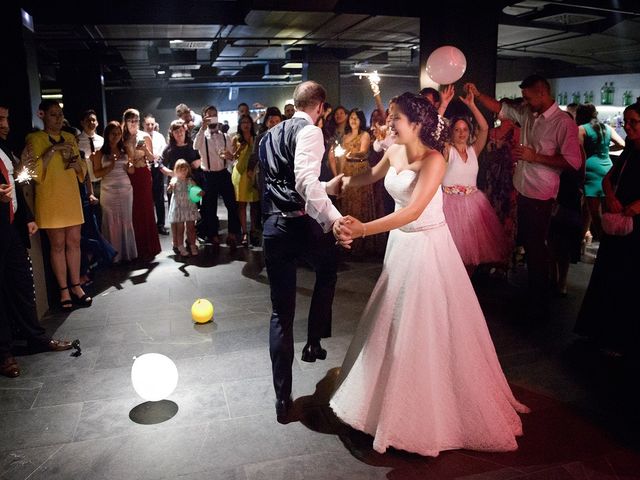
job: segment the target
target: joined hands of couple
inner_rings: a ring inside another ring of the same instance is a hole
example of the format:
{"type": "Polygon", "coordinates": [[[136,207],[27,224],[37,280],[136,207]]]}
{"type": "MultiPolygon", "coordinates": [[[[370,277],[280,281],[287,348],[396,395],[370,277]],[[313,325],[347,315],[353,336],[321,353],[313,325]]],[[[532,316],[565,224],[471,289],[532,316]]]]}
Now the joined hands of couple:
{"type": "MultiPolygon", "coordinates": [[[[347,215],[335,221],[332,228],[333,233],[336,240],[336,245],[339,245],[346,249],[351,249],[351,244],[355,238],[363,238],[366,234],[366,229],[363,223],[354,217],[347,215]]],[[[346,176],[339,174],[327,183],[325,187],[327,194],[339,197],[350,184],[351,177],[346,176]]]]}

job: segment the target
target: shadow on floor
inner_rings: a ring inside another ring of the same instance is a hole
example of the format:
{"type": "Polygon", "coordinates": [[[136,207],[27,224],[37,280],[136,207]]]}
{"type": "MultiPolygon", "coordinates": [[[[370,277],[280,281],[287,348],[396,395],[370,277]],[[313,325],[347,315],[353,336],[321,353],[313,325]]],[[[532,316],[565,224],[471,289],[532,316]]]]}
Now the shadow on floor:
{"type": "MultiPolygon", "coordinates": [[[[382,455],[373,449],[373,438],[342,423],[335,415],[329,406],[329,400],[339,373],[339,368],[333,368],[317,383],[314,394],[297,398],[294,403],[294,417],[305,427],[315,432],[337,436],[354,458],[368,465],[389,468],[386,477],[391,480],[436,479],[451,479],[469,476],[486,479],[503,478],[552,479],[640,478],[636,466],[640,464],[640,454],[633,450],[633,446],[606,432],[605,428],[594,421],[592,412],[582,415],[571,405],[521,387],[511,386],[516,398],[531,408],[531,413],[522,416],[524,435],[518,439],[519,448],[517,452],[498,453],[455,450],[442,452],[435,459],[391,448],[382,455]],[[581,473],[576,476],[574,470],[581,473]]],[[[606,419],[602,422],[610,425],[606,419]]]]}

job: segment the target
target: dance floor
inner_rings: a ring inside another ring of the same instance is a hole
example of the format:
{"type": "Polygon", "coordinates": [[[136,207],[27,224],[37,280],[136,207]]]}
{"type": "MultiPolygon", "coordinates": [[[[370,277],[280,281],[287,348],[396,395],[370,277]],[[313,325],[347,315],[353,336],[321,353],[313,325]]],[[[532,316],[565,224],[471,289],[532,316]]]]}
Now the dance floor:
{"type": "Polygon", "coordinates": [[[602,355],[570,332],[593,265],[586,263],[571,266],[569,296],[552,300],[553,320],[545,323],[525,322],[520,301],[527,274],[520,265],[505,279],[479,275],[473,278],[501,363],[517,397],[533,411],[523,417],[524,433],[514,453],[443,452],[435,459],[392,450],[380,455],[371,449],[371,438],[340,424],[327,406],[332,386],[359,317],[380,270],[380,262],[342,261],[334,306],[333,337],[324,341],[329,358],[312,364],[299,361],[305,339],[306,319],[314,277],[304,266],[299,271],[297,315],[295,327],[296,359],[293,366],[296,421],[284,426],[276,423],[268,347],[269,289],[260,249],[230,251],[224,245],[216,252],[202,246],[200,256],[183,262],[173,256],[168,237],[162,237],[164,252],[148,266],[119,266],[100,273],[89,290],[94,296],[94,306],[67,314],[49,313],[43,320],[52,334],[81,341],[82,355],[75,357],[66,352],[17,356],[23,374],[17,379],[0,378],[0,479],[181,479],[185,480],[330,479],[463,479],[467,480],[546,479],[640,479],[640,454],[638,448],[638,371],[621,359],[602,355]],[[176,390],[166,401],[150,404],[138,397],[131,384],[132,357],[151,352],[163,353],[175,361],[180,374],[176,390]],[[191,321],[190,306],[199,297],[211,299],[215,307],[214,323],[196,325],[191,321]]]}

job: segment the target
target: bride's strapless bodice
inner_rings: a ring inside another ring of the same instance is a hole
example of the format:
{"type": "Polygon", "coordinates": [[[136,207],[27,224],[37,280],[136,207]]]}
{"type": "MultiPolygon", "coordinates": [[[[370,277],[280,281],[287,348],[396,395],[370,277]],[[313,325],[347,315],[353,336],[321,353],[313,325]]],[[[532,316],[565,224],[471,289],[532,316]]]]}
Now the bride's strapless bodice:
{"type": "MultiPolygon", "coordinates": [[[[386,189],[394,200],[396,210],[405,207],[409,202],[418,177],[417,173],[408,169],[403,170],[398,173],[394,167],[391,165],[384,179],[384,184],[386,189]]],[[[442,191],[439,187],[430,202],[418,218],[414,221],[400,228],[400,230],[407,232],[424,230],[446,224],[443,209],[442,191]]]]}

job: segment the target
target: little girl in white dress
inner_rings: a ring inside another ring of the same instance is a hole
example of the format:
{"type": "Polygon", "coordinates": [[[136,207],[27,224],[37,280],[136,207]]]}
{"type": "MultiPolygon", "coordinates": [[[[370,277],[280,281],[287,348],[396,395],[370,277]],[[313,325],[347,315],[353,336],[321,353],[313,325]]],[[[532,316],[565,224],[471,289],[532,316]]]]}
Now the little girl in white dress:
{"type": "MultiPolygon", "coordinates": [[[[169,207],[168,218],[171,225],[174,252],[183,256],[198,255],[198,251],[196,243],[196,238],[195,223],[200,217],[196,204],[190,198],[189,190],[197,185],[191,176],[191,168],[187,161],[180,159],[176,161],[173,172],[174,174],[168,186],[168,191],[173,193],[169,207]],[[184,241],[185,225],[186,229],[187,241],[190,247],[190,252],[184,247],[184,241]]],[[[201,197],[204,192],[200,192],[201,197]]]]}

